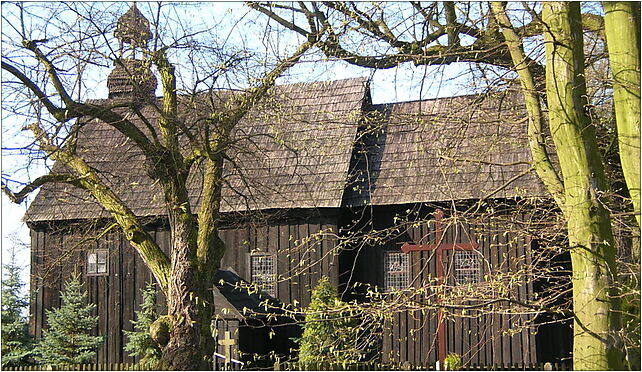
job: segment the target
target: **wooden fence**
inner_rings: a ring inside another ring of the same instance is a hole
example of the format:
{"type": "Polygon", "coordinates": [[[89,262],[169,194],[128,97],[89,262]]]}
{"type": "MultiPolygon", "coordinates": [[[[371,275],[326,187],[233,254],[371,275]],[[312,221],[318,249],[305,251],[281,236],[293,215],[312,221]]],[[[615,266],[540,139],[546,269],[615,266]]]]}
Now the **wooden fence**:
{"type": "MultiPolygon", "coordinates": [[[[402,371],[406,370],[413,371],[432,371],[439,370],[435,365],[421,366],[416,366],[405,363],[396,365],[376,363],[335,364],[328,364],[328,363],[308,365],[304,368],[297,363],[275,363],[274,367],[274,371],[315,370],[358,371],[379,371],[398,370],[402,371]]],[[[467,365],[457,369],[461,371],[567,371],[572,370],[570,363],[538,363],[536,364],[517,364],[467,365]]]]}
{"type": "MultiPolygon", "coordinates": [[[[10,371],[63,371],[67,370],[72,371],[129,371],[148,370],[136,364],[116,363],[110,364],[109,363],[97,364],[61,365],[56,366],[44,365],[12,367],[5,367],[1,370],[10,371]]],[[[432,371],[436,370],[436,366],[413,366],[407,363],[395,365],[376,363],[336,364],[325,364],[312,365],[306,366],[305,370],[327,370],[350,371],[382,371],[393,370],[432,371]]],[[[556,371],[571,371],[570,364],[566,363],[539,363],[526,365],[510,364],[480,365],[472,365],[464,366],[458,370],[465,371],[545,371],[549,370],[556,371]]],[[[275,371],[292,371],[302,369],[297,363],[275,363],[274,368],[275,371]]],[[[238,365],[233,364],[229,370],[241,370],[238,365]]]]}
{"type": "Polygon", "coordinates": [[[3,367],[2,370],[7,371],[129,371],[148,370],[145,368],[141,368],[138,364],[124,363],[101,363],[97,364],[86,364],[64,365],[37,365],[13,367],[3,367]]]}

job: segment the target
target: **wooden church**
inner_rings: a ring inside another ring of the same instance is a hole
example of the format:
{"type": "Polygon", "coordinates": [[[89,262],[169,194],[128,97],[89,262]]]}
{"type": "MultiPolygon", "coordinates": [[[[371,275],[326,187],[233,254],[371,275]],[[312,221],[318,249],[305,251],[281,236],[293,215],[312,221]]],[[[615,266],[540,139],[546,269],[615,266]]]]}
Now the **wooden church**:
{"type": "MultiPolygon", "coordinates": [[[[283,307],[306,308],[312,289],[321,277],[326,275],[346,300],[375,301],[368,295],[375,287],[386,315],[373,335],[376,339],[373,357],[385,363],[407,362],[419,366],[432,365],[454,351],[467,364],[523,364],[560,361],[570,358],[571,330],[568,322],[551,323],[546,312],[521,305],[541,296],[547,286],[530,277],[540,247],[534,235],[519,227],[540,218],[535,206],[547,197],[531,167],[526,137],[526,117],[519,96],[512,91],[380,105],[371,104],[368,80],[358,78],[277,86],[235,127],[236,144],[229,152],[225,172],[220,235],[227,248],[215,290],[219,336],[228,331],[237,339],[233,356],[241,360],[249,354],[287,354],[295,346],[290,339],[301,333],[298,325],[261,322],[257,313],[266,297],[283,307]],[[234,291],[240,281],[260,286],[261,295],[234,291]],[[258,309],[252,316],[245,315],[245,309],[258,309]],[[483,217],[470,220],[471,210],[483,217]]],[[[141,290],[153,277],[105,211],[89,195],[62,183],[42,186],[24,217],[31,231],[32,261],[31,331],[38,338],[47,325],[44,311],[60,305],[59,293],[71,272],[80,270],[91,302],[96,304],[100,321],[96,333],[106,337],[97,361],[111,363],[136,361],[123,351],[125,330],[132,330],[133,315],[142,302],[141,290]]],[[[118,131],[97,119],[83,118],[78,121],[78,152],[103,175],[113,189],[145,223],[149,232],[167,253],[171,247],[161,190],[146,175],[140,151],[118,131]]],[[[102,106],[139,99],[139,110],[152,125],[157,119],[154,75],[146,79],[148,97],[133,97],[133,83],[116,66],[108,78],[109,98],[93,102],[102,106]]],[[[200,203],[200,178],[196,170],[189,187],[195,211],[200,203]]],[[[185,115],[197,116],[198,98],[182,97],[185,115]]],[[[134,8],[126,16],[140,19],[143,15],[134,8]]],[[[158,293],[158,304],[164,305],[163,294],[158,293]]],[[[57,163],[52,171],[63,170],[57,163]]]]}

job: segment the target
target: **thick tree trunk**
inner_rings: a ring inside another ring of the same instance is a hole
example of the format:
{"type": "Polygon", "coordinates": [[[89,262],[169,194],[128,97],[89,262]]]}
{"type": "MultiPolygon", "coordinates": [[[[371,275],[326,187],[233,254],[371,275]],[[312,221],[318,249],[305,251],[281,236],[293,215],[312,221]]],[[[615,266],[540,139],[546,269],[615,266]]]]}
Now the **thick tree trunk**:
{"type": "Polygon", "coordinates": [[[200,274],[196,257],[196,231],[192,217],[183,212],[175,215],[171,224],[172,228],[172,251],[171,255],[172,269],[167,299],[167,309],[171,322],[171,328],[169,336],[169,343],[164,347],[162,355],[162,366],[176,370],[200,370],[211,369],[211,360],[214,350],[214,343],[210,329],[213,308],[212,277],[205,278],[200,274]]]}
{"type": "Polygon", "coordinates": [[[549,123],[562,170],[565,194],[564,212],[566,216],[572,264],[573,302],[575,318],[574,329],[574,368],[581,370],[623,369],[623,354],[621,348],[619,302],[612,294],[614,281],[617,277],[615,261],[615,245],[612,233],[609,213],[599,198],[603,191],[607,191],[607,183],[595,136],[595,130],[584,111],[586,96],[583,65],[584,61],[580,7],[579,3],[552,2],[543,4],[542,18],[547,27],[545,32],[547,97],[549,110],[549,123]]]}
{"type": "MultiPolygon", "coordinates": [[[[623,173],[631,196],[638,224],[640,227],[640,33],[640,10],[639,5],[631,2],[603,2],[604,12],[605,32],[608,45],[610,66],[613,74],[613,90],[615,111],[618,136],[619,151],[623,173]]],[[[639,260],[639,246],[636,256],[639,260]]]]}
{"type": "MultiPolygon", "coordinates": [[[[605,35],[607,39],[610,65],[613,75],[613,95],[617,129],[620,160],[624,176],[630,195],[638,226],[640,226],[640,69],[640,4],[632,2],[603,2],[605,35]]],[[[626,344],[626,353],[630,368],[636,370],[640,368],[640,332],[639,328],[640,320],[639,291],[640,276],[638,267],[637,275],[628,281],[628,286],[638,290],[625,294],[622,300],[624,336],[629,340],[626,344]]],[[[640,257],[640,246],[635,243],[632,249],[632,263],[639,263],[640,257]]]]}
{"type": "Polygon", "coordinates": [[[491,2],[491,8],[498,25],[501,25],[502,32],[516,70],[518,74],[528,116],[528,141],[531,152],[532,166],[549,193],[553,197],[560,209],[564,209],[564,185],[558,173],[553,166],[546,147],[543,133],[544,117],[541,107],[540,98],[536,88],[534,79],[529,62],[524,52],[521,38],[514,30],[505,8],[506,4],[502,2],[491,2]]]}

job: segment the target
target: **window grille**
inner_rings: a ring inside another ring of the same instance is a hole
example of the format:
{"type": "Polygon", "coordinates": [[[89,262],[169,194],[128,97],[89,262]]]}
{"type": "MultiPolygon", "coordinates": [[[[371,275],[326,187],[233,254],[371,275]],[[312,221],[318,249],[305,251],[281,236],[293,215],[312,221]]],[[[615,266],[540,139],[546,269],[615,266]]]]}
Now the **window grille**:
{"type": "Polygon", "coordinates": [[[275,255],[270,255],[262,254],[260,255],[251,255],[250,269],[252,282],[261,288],[262,291],[272,296],[276,296],[276,274],[275,255]]]}
{"type": "Polygon", "coordinates": [[[409,255],[401,252],[385,252],[384,257],[384,291],[391,291],[407,288],[410,284],[409,261],[409,255]]]}
{"type": "Polygon", "coordinates": [[[478,283],[480,280],[481,268],[480,257],[477,252],[471,251],[458,250],[454,252],[454,265],[455,281],[456,285],[471,284],[478,283]]]}
{"type": "Polygon", "coordinates": [[[88,275],[106,275],[108,272],[108,249],[97,249],[87,253],[87,265],[86,270],[88,275]]]}

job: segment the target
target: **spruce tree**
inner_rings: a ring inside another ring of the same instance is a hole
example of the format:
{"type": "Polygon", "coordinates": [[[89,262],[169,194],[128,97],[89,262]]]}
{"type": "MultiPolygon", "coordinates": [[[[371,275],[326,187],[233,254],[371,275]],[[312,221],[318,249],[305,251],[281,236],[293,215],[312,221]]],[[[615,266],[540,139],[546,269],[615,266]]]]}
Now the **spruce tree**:
{"type": "Polygon", "coordinates": [[[146,287],[142,292],[143,298],[140,311],[136,311],[136,320],[132,321],[135,331],[124,331],[128,339],[124,349],[132,356],[141,356],[142,358],[139,363],[143,368],[152,368],[159,360],[161,351],[159,346],[152,338],[150,332],[150,325],[158,318],[157,305],[155,300],[156,290],[154,282],[149,282],[146,287]]]}
{"type": "Polygon", "coordinates": [[[340,365],[351,364],[359,361],[360,352],[356,346],[358,331],[356,319],[348,314],[346,309],[347,304],[339,299],[336,289],[330,283],[328,277],[322,277],[313,291],[311,302],[308,308],[303,335],[299,340],[300,344],[299,353],[299,368],[303,370],[333,369],[340,365]]]}
{"type": "Polygon", "coordinates": [[[2,280],[1,337],[2,341],[1,352],[2,352],[1,363],[2,367],[13,367],[28,364],[31,356],[32,342],[28,328],[28,320],[25,314],[29,304],[28,297],[22,294],[24,284],[20,279],[20,273],[21,269],[16,263],[15,251],[12,248],[9,262],[3,266],[5,276],[2,280]]]}
{"type": "Polygon", "coordinates": [[[79,274],[75,273],[65,285],[65,289],[61,294],[62,304],[60,308],[46,311],[47,320],[49,328],[43,331],[43,337],[36,349],[36,358],[38,362],[51,365],[76,364],[88,363],[94,361],[98,347],[102,344],[102,336],[91,336],[92,330],[97,326],[98,316],[91,315],[95,308],[95,304],[86,304],[87,293],[82,290],[79,274]]]}

